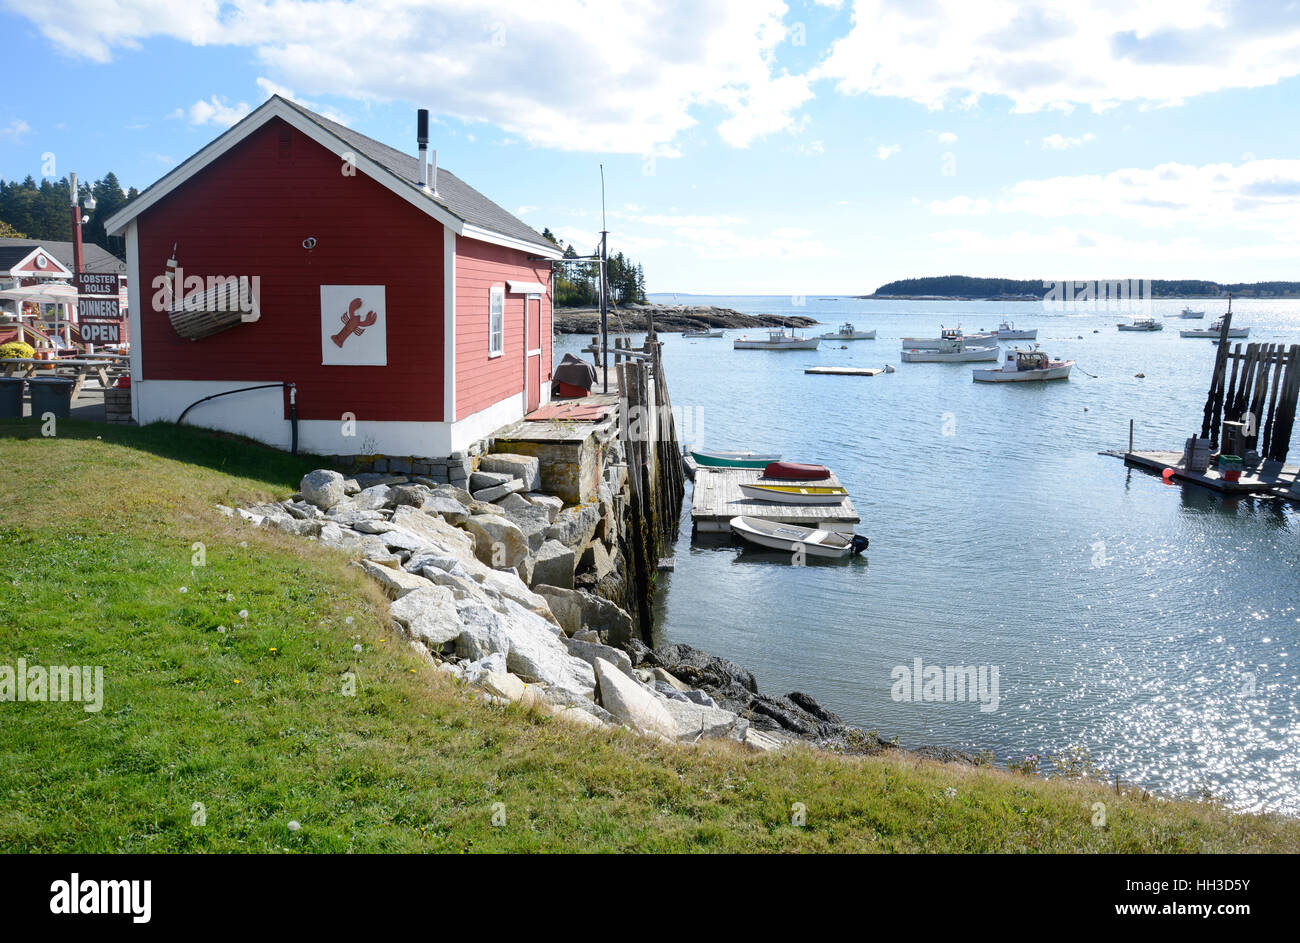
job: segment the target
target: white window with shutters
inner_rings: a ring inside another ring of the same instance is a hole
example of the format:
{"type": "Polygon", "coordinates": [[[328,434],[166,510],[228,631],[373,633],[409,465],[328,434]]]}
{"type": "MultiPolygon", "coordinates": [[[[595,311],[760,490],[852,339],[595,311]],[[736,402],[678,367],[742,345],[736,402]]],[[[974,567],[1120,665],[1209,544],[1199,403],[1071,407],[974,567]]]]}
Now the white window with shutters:
{"type": "Polygon", "coordinates": [[[494,357],[502,355],[504,348],[504,322],[505,290],[504,286],[493,286],[490,290],[489,317],[489,356],[494,357]]]}

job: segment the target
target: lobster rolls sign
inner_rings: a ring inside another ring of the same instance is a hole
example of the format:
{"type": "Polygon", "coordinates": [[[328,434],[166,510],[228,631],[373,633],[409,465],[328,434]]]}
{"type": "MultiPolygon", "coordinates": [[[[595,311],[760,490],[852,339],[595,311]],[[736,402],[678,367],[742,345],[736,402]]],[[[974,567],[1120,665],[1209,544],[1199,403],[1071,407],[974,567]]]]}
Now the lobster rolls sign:
{"type": "Polygon", "coordinates": [[[385,289],[383,285],[360,286],[321,285],[321,344],[323,365],[350,365],[387,366],[385,289]]]}

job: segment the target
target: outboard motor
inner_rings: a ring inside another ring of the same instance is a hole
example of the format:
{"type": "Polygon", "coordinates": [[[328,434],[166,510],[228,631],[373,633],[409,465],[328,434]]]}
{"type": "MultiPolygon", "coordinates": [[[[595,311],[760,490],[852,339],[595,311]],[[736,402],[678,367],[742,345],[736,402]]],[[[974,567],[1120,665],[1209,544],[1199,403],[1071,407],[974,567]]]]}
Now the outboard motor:
{"type": "Polygon", "coordinates": [[[869,538],[855,534],[851,537],[851,550],[854,555],[860,554],[868,548],[869,544],[869,538]]]}

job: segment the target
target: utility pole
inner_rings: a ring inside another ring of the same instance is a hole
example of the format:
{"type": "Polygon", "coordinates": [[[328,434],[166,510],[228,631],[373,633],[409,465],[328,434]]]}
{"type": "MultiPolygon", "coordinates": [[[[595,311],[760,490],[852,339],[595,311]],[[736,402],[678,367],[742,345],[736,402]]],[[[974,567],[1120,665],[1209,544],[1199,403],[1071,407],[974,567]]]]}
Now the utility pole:
{"type": "MultiPolygon", "coordinates": [[[[70,173],[70,209],[72,217],[73,247],[73,265],[74,283],[80,292],[80,276],[84,273],[82,227],[83,221],[88,220],[89,216],[83,216],[79,195],[78,180],[76,173],[70,173]]],[[[65,320],[64,341],[71,346],[71,336],[70,323],[75,320],[76,302],[71,307],[65,320]]],[[[92,193],[87,199],[85,208],[89,213],[95,209],[96,203],[92,193]]],[[[87,346],[87,352],[93,352],[93,346],[87,346]]]]}
{"type": "Polygon", "coordinates": [[[72,218],[74,265],[74,276],[82,275],[83,269],[82,217],[78,189],[78,177],[73,172],[70,176],[70,207],[72,218]]]}

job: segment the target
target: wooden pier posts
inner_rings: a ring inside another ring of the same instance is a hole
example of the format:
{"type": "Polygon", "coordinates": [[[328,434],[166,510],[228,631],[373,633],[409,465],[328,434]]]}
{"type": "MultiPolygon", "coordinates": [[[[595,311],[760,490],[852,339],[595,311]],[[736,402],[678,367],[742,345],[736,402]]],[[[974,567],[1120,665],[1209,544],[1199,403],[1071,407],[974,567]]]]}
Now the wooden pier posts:
{"type": "Polygon", "coordinates": [[[659,563],[677,537],[684,491],[684,475],[673,414],[658,344],[649,340],[639,352],[627,346],[618,349],[635,354],[616,366],[620,397],[620,437],[628,468],[630,498],[625,553],[636,598],[628,600],[645,642],[651,641],[654,590],[659,563]]]}
{"type": "Polygon", "coordinates": [[[1297,396],[1300,392],[1300,346],[1266,343],[1236,344],[1229,350],[1226,318],[1209,393],[1207,397],[1201,436],[1210,439],[1212,450],[1218,448],[1223,422],[1240,422],[1244,424],[1244,447],[1257,451],[1264,460],[1286,461],[1296,416],[1297,396]],[[1229,361],[1232,365],[1230,373],[1226,370],[1229,361]]]}

